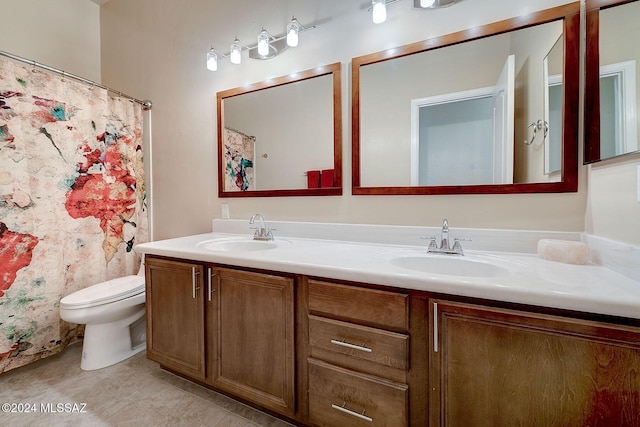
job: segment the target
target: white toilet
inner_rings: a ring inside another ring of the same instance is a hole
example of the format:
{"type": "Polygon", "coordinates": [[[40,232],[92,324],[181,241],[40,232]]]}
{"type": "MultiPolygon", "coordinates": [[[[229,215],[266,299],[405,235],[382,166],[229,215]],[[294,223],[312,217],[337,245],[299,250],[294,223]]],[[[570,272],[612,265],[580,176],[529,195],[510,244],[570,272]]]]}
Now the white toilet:
{"type": "Polygon", "coordinates": [[[60,300],[60,317],[67,322],[86,325],[82,351],[81,370],[93,370],[103,368],[117,363],[146,349],[145,288],[144,265],[143,263],[138,274],[122,277],[107,281],[85,288],[66,296],[60,300]]]}

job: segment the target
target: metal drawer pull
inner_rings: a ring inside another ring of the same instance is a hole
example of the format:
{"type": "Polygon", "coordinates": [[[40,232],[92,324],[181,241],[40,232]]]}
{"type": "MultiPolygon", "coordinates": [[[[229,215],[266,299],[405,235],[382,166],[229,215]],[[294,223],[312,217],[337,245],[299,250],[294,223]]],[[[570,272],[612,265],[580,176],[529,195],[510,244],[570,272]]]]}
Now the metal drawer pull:
{"type": "Polygon", "coordinates": [[[208,268],[208,301],[212,301],[212,294],[215,290],[212,287],[212,278],[216,275],[213,272],[212,268],[208,268]]]}
{"type": "Polygon", "coordinates": [[[192,293],[193,299],[196,299],[196,292],[201,288],[197,286],[197,277],[200,273],[196,271],[196,267],[192,267],[192,293]]]}
{"type": "Polygon", "coordinates": [[[434,352],[438,352],[438,303],[433,302],[433,306],[434,318],[433,318],[434,340],[433,344],[434,352]]]}
{"type": "Polygon", "coordinates": [[[355,417],[369,422],[373,422],[372,418],[364,415],[366,410],[364,408],[361,414],[353,411],[346,408],[346,402],[344,402],[342,406],[337,406],[339,405],[331,404],[332,408],[350,415],[355,417]]]}
{"type": "Polygon", "coordinates": [[[373,349],[364,346],[364,343],[360,346],[348,343],[344,340],[340,341],[332,339],[330,342],[333,344],[345,347],[352,349],[371,353],[373,349]]]}

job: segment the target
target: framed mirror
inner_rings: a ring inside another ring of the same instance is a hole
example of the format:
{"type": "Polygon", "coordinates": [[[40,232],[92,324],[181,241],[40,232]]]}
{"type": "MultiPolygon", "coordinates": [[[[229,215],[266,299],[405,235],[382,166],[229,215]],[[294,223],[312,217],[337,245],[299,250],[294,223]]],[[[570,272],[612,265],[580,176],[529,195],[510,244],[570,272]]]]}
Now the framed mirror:
{"type": "Polygon", "coordinates": [[[352,59],[352,188],[355,195],[387,195],[535,193],[577,191],[577,137],[578,123],[580,3],[576,2],[523,16],[359,57],[352,59]],[[560,96],[553,99],[561,104],[554,104],[556,125],[550,128],[550,117],[545,117],[545,102],[550,100],[547,82],[550,72],[558,74],[560,96]],[[559,135],[557,166],[549,165],[553,150],[548,142],[550,134],[559,135]]]}
{"type": "Polygon", "coordinates": [[[324,66],[217,93],[218,155],[218,197],[253,197],[342,195],[342,180],[341,63],[324,66]]]}
{"type": "Polygon", "coordinates": [[[640,0],[586,0],[586,68],[585,91],[585,142],[584,163],[588,164],[629,154],[640,152],[638,137],[640,130],[637,114],[640,107],[640,73],[636,68],[640,63],[640,49],[638,45],[640,38],[640,0]]]}

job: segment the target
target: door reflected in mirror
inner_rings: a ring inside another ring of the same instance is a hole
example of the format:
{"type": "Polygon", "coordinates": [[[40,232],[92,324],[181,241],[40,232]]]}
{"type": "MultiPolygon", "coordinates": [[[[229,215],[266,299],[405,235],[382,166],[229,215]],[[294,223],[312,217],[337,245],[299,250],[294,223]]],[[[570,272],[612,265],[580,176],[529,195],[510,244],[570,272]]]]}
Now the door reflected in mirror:
{"type": "Polygon", "coordinates": [[[435,102],[429,98],[421,99],[422,103],[415,114],[419,120],[411,125],[417,134],[417,144],[412,143],[412,174],[411,185],[449,185],[484,184],[492,182],[493,168],[491,155],[493,142],[493,114],[491,94],[484,94],[476,97],[452,98],[440,103],[435,102]],[[438,161],[444,158],[459,160],[452,163],[438,161]]]}
{"type": "Polygon", "coordinates": [[[622,62],[608,64],[600,67],[600,128],[601,158],[609,158],[637,151],[639,146],[637,137],[638,127],[636,111],[636,60],[630,60],[622,62]]]}
{"type": "Polygon", "coordinates": [[[505,184],[513,182],[514,69],[515,59],[514,55],[509,55],[495,85],[487,87],[411,100],[411,185],[453,185],[490,184],[494,183],[505,184]],[[442,159],[454,159],[459,159],[455,162],[443,162],[442,159]]]}
{"type": "Polygon", "coordinates": [[[640,27],[637,23],[640,19],[640,1],[631,0],[588,0],[587,5],[587,35],[585,109],[585,163],[591,163],[628,154],[640,152],[638,137],[640,133],[640,124],[637,118],[640,98],[637,91],[640,87],[640,77],[636,71],[636,65],[640,58],[640,27]]]}
{"type": "Polygon", "coordinates": [[[325,66],[218,93],[218,172],[220,197],[324,195],[341,195],[341,112],[340,63],[325,66]]]}
{"type": "Polygon", "coordinates": [[[575,157],[577,145],[579,2],[536,13],[353,59],[353,183],[354,194],[438,194],[461,193],[561,192],[577,190],[577,163],[575,157]],[[529,124],[554,120],[554,149],[547,144],[546,132],[540,130],[533,139],[529,124]],[[551,90],[555,98],[551,103],[552,110],[546,112],[545,105],[549,100],[549,87],[543,67],[546,62],[558,76],[557,87],[551,90]],[[566,73],[571,76],[569,87],[561,84],[566,73]],[[552,119],[544,114],[557,114],[552,119]]]}

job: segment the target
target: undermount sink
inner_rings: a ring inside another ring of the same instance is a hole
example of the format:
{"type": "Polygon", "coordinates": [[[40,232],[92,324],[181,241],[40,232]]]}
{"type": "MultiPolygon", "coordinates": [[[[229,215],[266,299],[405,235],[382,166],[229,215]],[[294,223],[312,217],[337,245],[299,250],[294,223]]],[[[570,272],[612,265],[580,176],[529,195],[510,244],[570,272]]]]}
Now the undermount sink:
{"type": "Polygon", "coordinates": [[[197,246],[203,249],[212,251],[235,252],[258,251],[269,250],[274,249],[280,246],[291,244],[291,241],[279,239],[273,240],[255,240],[250,237],[234,237],[232,238],[225,238],[208,240],[200,243],[197,246]]]}
{"type": "Polygon", "coordinates": [[[496,277],[507,276],[515,273],[519,269],[520,265],[506,260],[480,257],[468,258],[464,256],[417,255],[419,256],[402,256],[392,259],[390,263],[398,267],[416,271],[440,275],[464,277],[496,277]]]}

